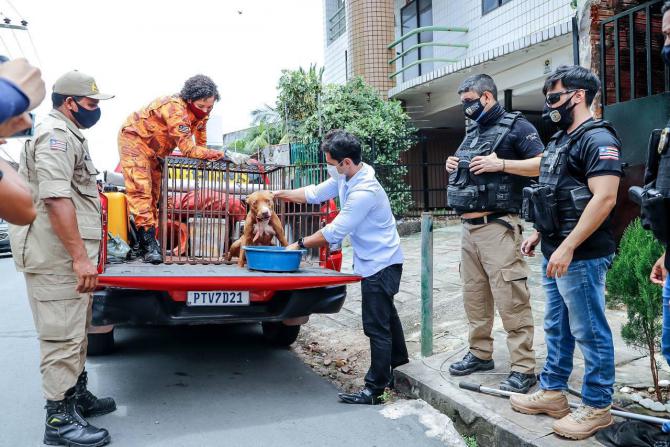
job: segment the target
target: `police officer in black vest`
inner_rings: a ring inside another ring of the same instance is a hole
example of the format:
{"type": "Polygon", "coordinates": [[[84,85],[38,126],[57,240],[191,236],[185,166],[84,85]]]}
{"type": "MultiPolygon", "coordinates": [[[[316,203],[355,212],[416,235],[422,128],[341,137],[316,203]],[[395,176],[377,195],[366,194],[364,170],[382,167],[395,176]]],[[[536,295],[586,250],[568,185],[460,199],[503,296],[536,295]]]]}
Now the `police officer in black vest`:
{"type": "Polygon", "coordinates": [[[561,130],[552,137],[542,158],[539,184],[524,190],[524,218],[533,221],[537,231],[522,244],[524,253],[532,256],[536,245],[541,241],[543,260],[543,286],[546,296],[544,327],[547,356],[540,378],[540,390],[530,396],[514,396],[509,401],[515,410],[530,414],[545,413],[559,419],[553,425],[554,432],[567,438],[582,439],[613,423],[610,411],[615,373],[613,338],[605,313],[605,278],[616,248],[611,226],[611,214],[616,203],[622,168],[620,158],[621,144],[614,130],[607,122],[594,120],[589,109],[600,87],[599,79],[589,70],[580,66],[561,66],[546,79],[544,90],[546,100],[543,118],[555,124],[561,130]],[[573,355],[576,344],[581,350],[585,364],[582,391],[582,405],[571,414],[565,394],[573,365],[573,355]]]}
{"type": "Polygon", "coordinates": [[[528,287],[526,283],[529,270],[520,251],[522,239],[522,222],[518,216],[522,202],[522,189],[528,182],[528,177],[538,176],[541,155],[544,147],[535,128],[519,113],[508,113],[497,102],[497,88],[491,76],[482,74],[468,77],[458,90],[463,105],[464,115],[473,122],[467,129],[465,138],[455,154],[446,161],[446,169],[449,174],[448,203],[461,217],[463,224],[460,271],[463,283],[463,300],[469,324],[469,351],[462,360],[450,365],[450,374],[458,376],[494,369],[492,331],[495,302],[507,335],[507,343],[510,354],[511,374],[499,385],[502,390],[524,393],[536,382],[533,343],[534,328],[528,287]]]}

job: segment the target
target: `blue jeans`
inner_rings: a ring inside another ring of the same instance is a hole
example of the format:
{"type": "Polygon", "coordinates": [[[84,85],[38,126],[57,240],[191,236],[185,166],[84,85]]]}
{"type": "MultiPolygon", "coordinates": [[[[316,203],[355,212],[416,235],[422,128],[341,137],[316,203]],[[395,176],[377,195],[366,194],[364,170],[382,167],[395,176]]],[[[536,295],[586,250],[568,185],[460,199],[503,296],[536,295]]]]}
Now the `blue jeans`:
{"type": "Polygon", "coordinates": [[[541,388],[547,390],[565,390],[568,386],[568,380],[573,368],[573,355],[576,342],[582,352],[585,362],[585,370],[582,389],[582,399],[584,404],[597,408],[604,408],[611,404],[615,372],[613,339],[605,314],[605,281],[606,273],[613,259],[613,255],[601,258],[573,261],[570,265],[566,274],[560,278],[546,278],[547,259],[543,259],[543,286],[547,297],[545,312],[544,327],[547,349],[547,358],[539,380],[541,388]]]}
{"type": "Polygon", "coordinates": [[[661,343],[662,349],[662,354],[670,366],[670,274],[666,279],[663,291],[663,314],[662,337],[661,343]]]}

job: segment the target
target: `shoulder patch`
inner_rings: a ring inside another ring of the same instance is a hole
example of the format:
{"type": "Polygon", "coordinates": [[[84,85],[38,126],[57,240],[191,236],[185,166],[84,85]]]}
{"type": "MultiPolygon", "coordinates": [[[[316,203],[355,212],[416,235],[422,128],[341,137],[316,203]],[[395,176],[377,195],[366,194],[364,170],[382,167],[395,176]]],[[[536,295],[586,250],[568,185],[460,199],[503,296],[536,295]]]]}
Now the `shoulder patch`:
{"type": "Polygon", "coordinates": [[[617,147],[611,146],[601,146],[598,148],[599,154],[599,160],[619,160],[619,151],[617,147]]]}
{"type": "Polygon", "coordinates": [[[191,131],[189,126],[185,125],[179,125],[178,130],[183,133],[185,134],[189,134],[190,132],[191,131]]]}
{"type": "Polygon", "coordinates": [[[50,141],[50,149],[59,151],[66,152],[68,146],[66,141],[60,140],[56,138],[51,138],[50,141]]]}

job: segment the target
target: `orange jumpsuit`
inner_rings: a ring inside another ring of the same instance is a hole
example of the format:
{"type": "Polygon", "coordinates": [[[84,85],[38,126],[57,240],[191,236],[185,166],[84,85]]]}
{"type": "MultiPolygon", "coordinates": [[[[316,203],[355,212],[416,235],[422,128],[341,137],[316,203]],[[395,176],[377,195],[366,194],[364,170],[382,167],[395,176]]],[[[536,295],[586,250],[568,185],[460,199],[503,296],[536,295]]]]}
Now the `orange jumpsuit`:
{"type": "Polygon", "coordinates": [[[118,139],[120,162],[126,185],[126,194],[130,212],[134,217],[137,228],[149,229],[157,226],[158,220],[157,204],[159,199],[161,183],[161,167],[159,159],[170,155],[174,148],[178,148],[185,157],[215,160],[223,158],[224,152],[206,149],[206,117],[198,121],[195,116],[189,109],[186,102],[178,96],[165,96],[157,99],[146,107],[128,117],[120,131],[118,139]]]}

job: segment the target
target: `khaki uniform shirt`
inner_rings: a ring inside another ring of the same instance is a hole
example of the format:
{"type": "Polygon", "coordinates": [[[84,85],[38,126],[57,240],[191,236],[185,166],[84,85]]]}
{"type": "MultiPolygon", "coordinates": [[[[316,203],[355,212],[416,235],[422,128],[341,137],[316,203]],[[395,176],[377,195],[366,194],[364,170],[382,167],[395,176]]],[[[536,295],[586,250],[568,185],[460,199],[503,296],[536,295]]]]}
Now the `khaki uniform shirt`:
{"type": "Polygon", "coordinates": [[[44,199],[55,198],[70,198],[74,204],[78,225],[78,229],[92,263],[97,265],[102,230],[101,223],[101,208],[96,181],[97,171],[90,156],[86,140],[74,123],[57,110],[52,110],[46,119],[37,126],[34,137],[26,142],[21,157],[19,173],[30,185],[37,212],[37,216],[34,222],[27,226],[10,226],[10,241],[17,270],[30,273],[58,275],[73,275],[72,259],[51,226],[44,199]]]}

